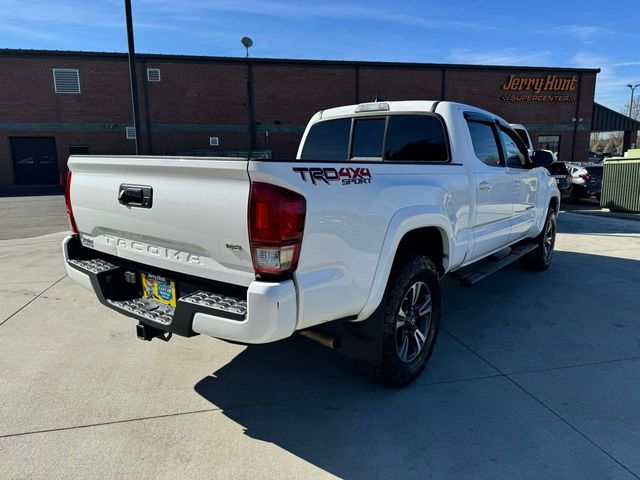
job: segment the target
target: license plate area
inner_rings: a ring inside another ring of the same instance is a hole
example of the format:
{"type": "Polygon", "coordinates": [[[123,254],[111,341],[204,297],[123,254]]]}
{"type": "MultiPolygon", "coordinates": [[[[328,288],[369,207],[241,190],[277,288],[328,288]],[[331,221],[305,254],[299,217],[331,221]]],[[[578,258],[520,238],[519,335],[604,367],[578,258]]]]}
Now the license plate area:
{"type": "Polygon", "coordinates": [[[142,293],[144,299],[152,300],[161,304],[176,308],[176,288],[175,281],[159,275],[147,273],[141,273],[142,285],[142,293]]]}

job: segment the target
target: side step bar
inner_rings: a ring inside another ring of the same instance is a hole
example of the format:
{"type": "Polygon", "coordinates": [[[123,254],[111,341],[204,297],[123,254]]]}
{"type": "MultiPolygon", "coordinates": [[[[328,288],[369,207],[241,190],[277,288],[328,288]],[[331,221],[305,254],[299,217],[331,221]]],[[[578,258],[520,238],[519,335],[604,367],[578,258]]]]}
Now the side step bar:
{"type": "Polygon", "coordinates": [[[481,280],[504,267],[505,267],[537,248],[536,244],[529,243],[511,247],[507,247],[507,250],[502,250],[491,256],[478,262],[451,273],[451,277],[458,281],[463,287],[469,287],[477,283],[481,280]]]}

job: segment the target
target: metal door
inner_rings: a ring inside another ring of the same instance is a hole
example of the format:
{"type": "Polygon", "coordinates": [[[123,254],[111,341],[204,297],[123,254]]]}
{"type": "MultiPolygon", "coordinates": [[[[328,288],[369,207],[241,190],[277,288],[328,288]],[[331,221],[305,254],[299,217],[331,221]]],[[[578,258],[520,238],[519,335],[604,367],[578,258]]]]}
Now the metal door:
{"type": "Polygon", "coordinates": [[[12,137],[10,139],[14,168],[16,185],[54,185],[59,184],[59,170],[56,151],[55,137],[12,137]]]}

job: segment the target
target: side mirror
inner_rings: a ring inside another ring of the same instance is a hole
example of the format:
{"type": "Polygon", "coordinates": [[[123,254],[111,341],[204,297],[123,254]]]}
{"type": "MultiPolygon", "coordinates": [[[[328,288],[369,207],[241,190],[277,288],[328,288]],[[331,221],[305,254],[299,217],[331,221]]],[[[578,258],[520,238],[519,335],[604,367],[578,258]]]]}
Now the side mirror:
{"type": "Polygon", "coordinates": [[[553,163],[554,161],[553,153],[548,150],[535,150],[531,158],[534,167],[545,167],[553,163]]]}

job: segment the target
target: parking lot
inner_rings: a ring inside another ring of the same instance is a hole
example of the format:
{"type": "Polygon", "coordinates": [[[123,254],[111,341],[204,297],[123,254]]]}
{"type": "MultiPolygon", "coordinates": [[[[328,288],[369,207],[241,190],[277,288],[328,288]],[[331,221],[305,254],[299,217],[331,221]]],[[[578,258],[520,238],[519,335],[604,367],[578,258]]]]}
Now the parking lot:
{"type": "Polygon", "coordinates": [[[555,258],[549,271],[531,274],[513,265],[467,290],[445,279],[444,323],[431,363],[417,382],[402,390],[385,389],[356,372],[345,358],[300,336],[271,345],[245,347],[201,336],[188,339],[175,337],[169,342],[141,342],[135,337],[134,321],[101,306],[92,294],[66,278],[60,248],[66,221],[62,196],[0,200],[0,470],[3,478],[349,478],[353,479],[392,478],[640,478],[640,222],[565,212],[559,216],[555,258]],[[47,217],[34,226],[34,217],[47,217]]]}

